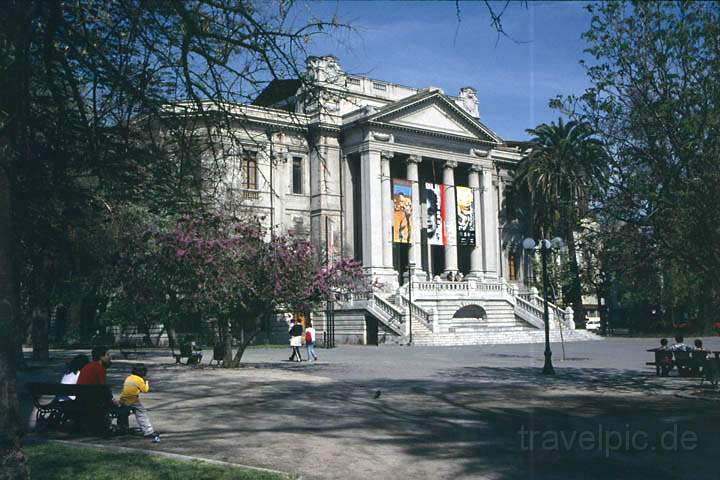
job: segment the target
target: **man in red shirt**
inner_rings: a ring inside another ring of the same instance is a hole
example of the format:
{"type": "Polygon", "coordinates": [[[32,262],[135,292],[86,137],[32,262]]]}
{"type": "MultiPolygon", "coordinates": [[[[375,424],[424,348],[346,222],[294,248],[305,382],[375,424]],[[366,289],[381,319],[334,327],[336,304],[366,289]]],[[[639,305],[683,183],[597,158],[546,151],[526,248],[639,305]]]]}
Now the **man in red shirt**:
{"type": "MultiPolygon", "coordinates": [[[[111,363],[107,347],[95,347],[92,351],[92,357],[93,361],[85,365],[80,371],[77,382],[78,385],[106,385],[106,369],[111,363]]],[[[108,408],[112,405],[103,405],[97,401],[97,397],[81,397],[79,396],[77,400],[81,402],[79,406],[85,417],[80,419],[81,425],[89,431],[105,431],[108,427],[110,420],[106,413],[108,408]]],[[[108,389],[108,402],[115,403],[108,389]]]]}
{"type": "Polygon", "coordinates": [[[92,351],[92,359],[93,361],[85,365],[80,371],[77,382],[78,385],[87,384],[98,384],[102,385],[106,383],[106,369],[111,363],[107,347],[95,347],[92,351]]]}

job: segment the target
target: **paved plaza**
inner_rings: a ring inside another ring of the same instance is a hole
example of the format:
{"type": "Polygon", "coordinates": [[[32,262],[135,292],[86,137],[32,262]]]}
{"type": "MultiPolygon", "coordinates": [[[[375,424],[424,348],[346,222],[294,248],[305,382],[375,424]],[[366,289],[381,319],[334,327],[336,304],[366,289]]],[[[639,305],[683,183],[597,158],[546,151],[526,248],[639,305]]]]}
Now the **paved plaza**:
{"type": "MultiPolygon", "coordinates": [[[[717,479],[717,452],[720,447],[720,395],[699,387],[698,379],[658,378],[645,363],[653,358],[645,350],[656,345],[657,339],[625,339],[567,343],[564,362],[560,344],[552,344],[557,374],[551,378],[540,374],[543,345],[507,345],[452,347],[382,347],[342,346],[332,350],[319,350],[320,362],[287,363],[289,348],[252,348],[244,356],[242,369],[175,367],[167,351],[139,354],[126,361],[117,358],[107,374],[115,393],[134,360],[150,364],[151,393],[143,398],[163,442],[156,446],[138,437],[118,437],[100,441],[110,445],[133,446],[279,470],[317,479],[481,478],[494,479],[634,479],[643,477],[717,479]]],[[[20,381],[60,379],[62,358],[76,352],[53,352],[54,360],[21,373],[20,381]]],[[[31,403],[21,384],[23,414],[32,428],[31,403]]],[[[720,350],[720,338],[705,339],[707,349],[720,350]]],[[[81,438],[88,443],[100,440],[81,438]]]]}

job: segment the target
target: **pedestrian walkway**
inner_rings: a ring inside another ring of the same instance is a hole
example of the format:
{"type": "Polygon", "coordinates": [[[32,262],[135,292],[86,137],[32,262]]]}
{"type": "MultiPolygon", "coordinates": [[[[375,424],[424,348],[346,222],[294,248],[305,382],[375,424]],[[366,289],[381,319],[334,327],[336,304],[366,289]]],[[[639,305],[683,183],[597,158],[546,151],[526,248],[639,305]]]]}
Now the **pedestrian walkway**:
{"type": "MultiPolygon", "coordinates": [[[[167,357],[142,358],[144,362],[157,364],[149,373],[154,391],[144,399],[164,442],[142,447],[267,468],[319,479],[557,478],[614,479],[656,476],[681,479],[691,467],[694,479],[717,479],[711,461],[720,444],[717,434],[720,412],[712,403],[683,396],[697,388],[695,380],[654,377],[654,371],[644,365],[648,355],[644,350],[656,344],[657,339],[612,339],[567,345],[564,362],[559,344],[552,345],[557,373],[554,377],[541,376],[542,345],[451,347],[369,347],[349,346],[320,351],[322,362],[287,363],[288,351],[277,349],[250,349],[241,369],[173,367],[167,357]],[[669,444],[682,438],[695,437],[694,447],[669,444]],[[625,438],[646,438],[646,443],[629,444],[625,438]]],[[[116,392],[128,366],[119,360],[108,374],[116,392]]],[[[110,445],[137,446],[135,437],[111,438],[110,445]]],[[[709,348],[720,349],[720,341],[705,341],[709,348]]]]}

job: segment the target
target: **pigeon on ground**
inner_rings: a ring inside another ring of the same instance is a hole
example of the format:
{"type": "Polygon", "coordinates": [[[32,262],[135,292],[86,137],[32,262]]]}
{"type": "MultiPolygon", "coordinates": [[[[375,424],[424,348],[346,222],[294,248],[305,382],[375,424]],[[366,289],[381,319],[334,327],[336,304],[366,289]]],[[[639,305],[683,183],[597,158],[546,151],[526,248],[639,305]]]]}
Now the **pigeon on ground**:
{"type": "Polygon", "coordinates": [[[381,395],[381,390],[376,390],[374,394],[374,399],[378,399],[381,395]]]}

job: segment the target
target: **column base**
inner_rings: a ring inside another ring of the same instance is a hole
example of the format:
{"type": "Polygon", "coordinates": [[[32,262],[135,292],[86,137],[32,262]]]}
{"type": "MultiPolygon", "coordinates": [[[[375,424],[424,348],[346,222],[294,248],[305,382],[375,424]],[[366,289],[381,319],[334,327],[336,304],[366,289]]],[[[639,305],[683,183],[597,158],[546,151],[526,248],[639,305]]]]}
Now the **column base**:
{"type": "Polygon", "coordinates": [[[471,271],[463,278],[470,280],[470,279],[477,280],[482,280],[486,277],[482,271],[471,271]]]}

